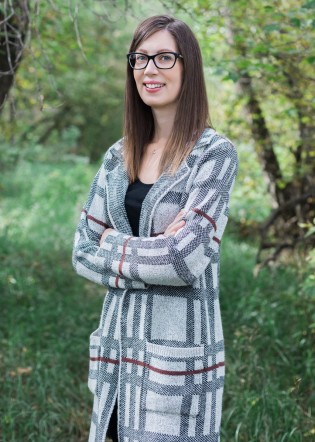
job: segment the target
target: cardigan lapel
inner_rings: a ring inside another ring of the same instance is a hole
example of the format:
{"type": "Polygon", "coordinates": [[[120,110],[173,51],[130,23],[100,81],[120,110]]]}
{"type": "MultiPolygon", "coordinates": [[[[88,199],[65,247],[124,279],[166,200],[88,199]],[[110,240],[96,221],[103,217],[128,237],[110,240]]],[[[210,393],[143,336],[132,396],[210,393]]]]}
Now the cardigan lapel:
{"type": "MultiPolygon", "coordinates": [[[[122,146],[122,142],[118,142],[112,152],[118,159],[117,166],[106,174],[106,188],[108,204],[108,211],[110,220],[114,228],[118,231],[132,236],[133,235],[125,207],[125,197],[129,183],[128,175],[123,163],[123,158],[121,150],[122,146]]],[[[177,184],[188,176],[190,169],[185,159],[173,176],[167,174],[167,172],[162,173],[158,179],[150,189],[143,201],[140,215],[139,226],[139,235],[147,237],[150,236],[153,217],[157,205],[164,195],[177,184]]],[[[208,143],[210,139],[216,132],[212,129],[206,129],[196,143],[193,149],[194,150],[208,143]]]]}
{"type": "Polygon", "coordinates": [[[155,210],[159,202],[174,186],[185,178],[189,173],[190,169],[185,159],[174,175],[168,175],[164,172],[153,185],[150,189],[143,201],[140,215],[139,226],[139,235],[147,237],[151,235],[151,230],[152,222],[155,210]]]}
{"type": "Polygon", "coordinates": [[[177,170],[173,176],[169,175],[165,172],[161,175],[151,188],[143,201],[140,217],[139,226],[139,235],[149,237],[151,233],[151,228],[155,210],[159,202],[173,187],[186,178],[189,174],[191,169],[188,165],[187,161],[188,157],[196,152],[196,150],[207,144],[209,144],[210,140],[216,133],[212,128],[206,128],[199,138],[187,158],[185,159],[177,170]]]}
{"type": "Polygon", "coordinates": [[[106,182],[105,187],[107,194],[108,214],[113,228],[122,233],[129,235],[133,235],[125,207],[125,197],[129,183],[129,178],[122,161],[119,161],[117,165],[114,169],[107,173],[105,178],[106,182]]]}
{"type": "MultiPolygon", "coordinates": [[[[111,223],[116,230],[127,235],[133,235],[125,207],[125,196],[128,188],[129,182],[128,176],[122,161],[119,161],[117,165],[113,170],[106,174],[106,187],[108,206],[108,212],[111,223]]],[[[188,174],[190,169],[185,160],[173,176],[163,173],[153,185],[143,200],[140,216],[139,225],[139,236],[150,236],[152,221],[155,209],[159,201],[172,187],[185,178],[188,174]]]]}

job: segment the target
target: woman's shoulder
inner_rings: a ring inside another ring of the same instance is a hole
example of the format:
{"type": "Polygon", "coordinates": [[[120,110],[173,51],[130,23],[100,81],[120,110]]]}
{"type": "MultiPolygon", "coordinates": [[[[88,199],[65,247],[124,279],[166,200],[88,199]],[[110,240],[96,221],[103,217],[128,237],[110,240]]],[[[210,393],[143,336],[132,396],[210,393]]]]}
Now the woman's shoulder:
{"type": "Polygon", "coordinates": [[[122,156],[122,154],[123,142],[124,138],[121,138],[118,140],[108,148],[106,152],[105,151],[104,159],[109,159],[113,156],[117,156],[118,157],[122,156]]]}
{"type": "Polygon", "coordinates": [[[235,146],[233,142],[227,137],[219,133],[213,128],[206,128],[202,133],[195,145],[193,150],[195,154],[202,158],[206,157],[210,159],[211,157],[224,154],[230,156],[237,158],[237,151],[235,146]]]}
{"type": "Polygon", "coordinates": [[[227,136],[223,135],[215,130],[215,129],[209,127],[204,129],[204,130],[198,139],[196,143],[195,148],[201,148],[205,149],[209,148],[213,149],[217,146],[222,145],[226,146],[227,148],[230,147],[235,149],[235,145],[234,144],[227,136]]]}
{"type": "Polygon", "coordinates": [[[123,138],[122,138],[118,140],[107,149],[103,157],[103,166],[107,169],[115,166],[115,164],[123,159],[122,151],[123,145],[123,138]]]}
{"type": "Polygon", "coordinates": [[[200,172],[200,170],[207,171],[217,169],[220,176],[221,170],[227,170],[225,169],[232,166],[233,173],[237,174],[238,168],[238,155],[235,147],[231,140],[227,137],[210,128],[206,128],[196,144],[198,158],[195,164],[196,170],[200,172]]]}

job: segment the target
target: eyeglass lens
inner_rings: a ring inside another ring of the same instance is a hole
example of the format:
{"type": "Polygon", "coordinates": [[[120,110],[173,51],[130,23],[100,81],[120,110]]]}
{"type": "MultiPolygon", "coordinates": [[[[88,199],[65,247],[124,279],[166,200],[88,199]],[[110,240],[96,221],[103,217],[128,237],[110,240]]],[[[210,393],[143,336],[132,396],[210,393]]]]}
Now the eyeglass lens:
{"type": "MultiPolygon", "coordinates": [[[[174,66],[176,60],[176,56],[172,53],[160,53],[162,54],[157,54],[154,56],[154,60],[155,64],[158,68],[170,68],[174,66]]],[[[136,53],[131,55],[130,54],[129,58],[131,66],[135,69],[141,69],[145,68],[148,63],[148,56],[144,54],[136,53]]]]}

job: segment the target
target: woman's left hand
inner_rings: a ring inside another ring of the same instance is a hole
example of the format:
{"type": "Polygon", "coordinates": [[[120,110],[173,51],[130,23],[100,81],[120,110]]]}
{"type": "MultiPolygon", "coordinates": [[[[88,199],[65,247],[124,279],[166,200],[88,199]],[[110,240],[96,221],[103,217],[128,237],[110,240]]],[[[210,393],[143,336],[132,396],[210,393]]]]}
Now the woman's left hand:
{"type": "Polygon", "coordinates": [[[115,229],[111,228],[106,228],[101,237],[100,242],[100,246],[101,244],[105,239],[106,237],[110,232],[111,231],[115,229]]]}

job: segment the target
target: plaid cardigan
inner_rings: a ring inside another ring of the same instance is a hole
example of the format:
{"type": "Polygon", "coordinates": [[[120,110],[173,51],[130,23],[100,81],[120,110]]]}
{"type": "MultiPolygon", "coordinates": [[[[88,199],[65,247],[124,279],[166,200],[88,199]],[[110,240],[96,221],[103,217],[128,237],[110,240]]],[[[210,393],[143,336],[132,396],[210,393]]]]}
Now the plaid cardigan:
{"type": "Polygon", "coordinates": [[[211,129],[206,129],[173,177],[164,172],[150,189],[143,202],[139,225],[140,237],[134,237],[125,211],[124,200],[129,182],[122,158],[122,139],[106,151],[103,163],[94,180],[76,232],[73,253],[73,264],[77,273],[108,288],[104,301],[98,328],[90,336],[90,360],[88,384],[94,396],[89,442],[104,442],[111,413],[118,396],[118,426],[119,442],[160,442],[219,441],[225,367],[224,362],[224,345],[219,300],[220,243],[228,219],[229,201],[238,167],[237,153],[231,142],[211,129]],[[183,218],[187,222],[175,235],[166,237],[162,233],[183,207],[187,211],[183,218]],[[99,246],[99,241],[106,226],[114,228],[99,246]]]}

